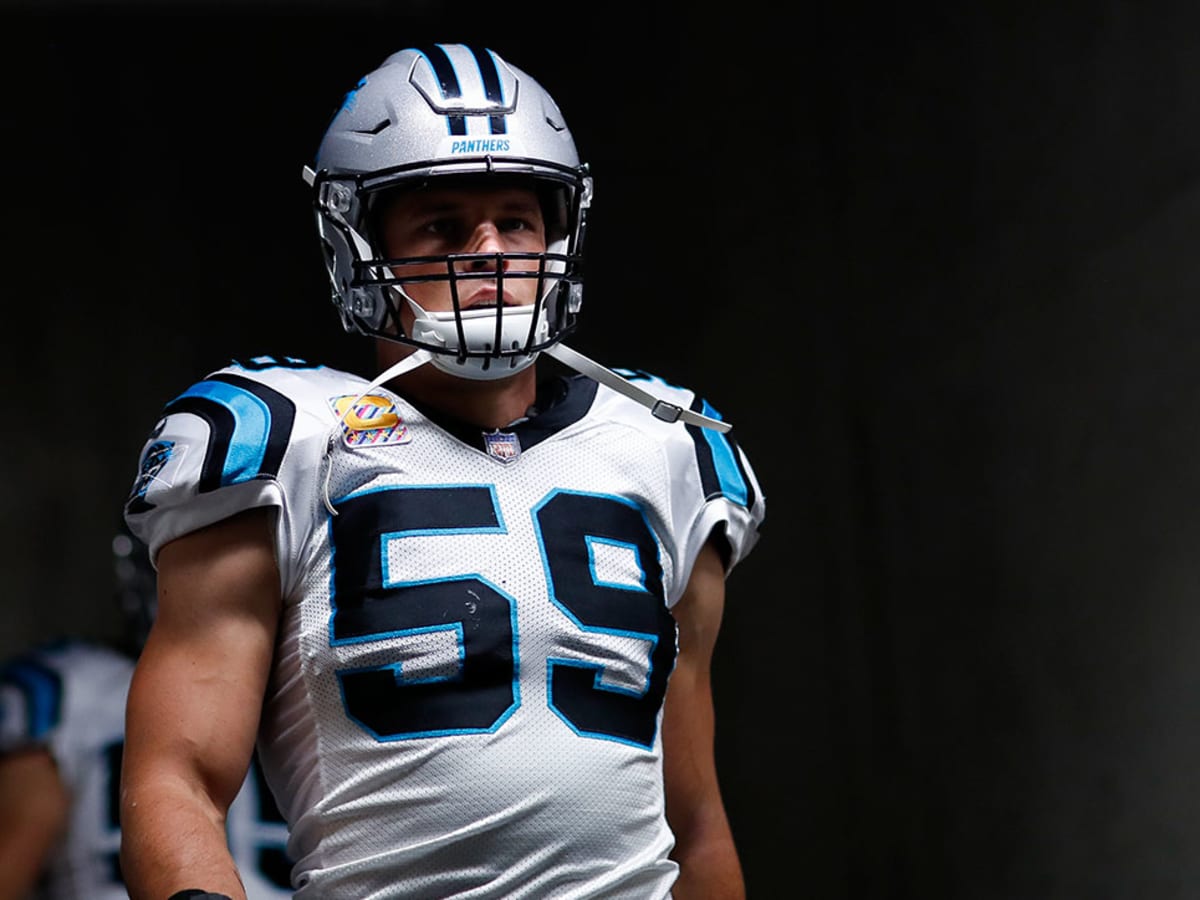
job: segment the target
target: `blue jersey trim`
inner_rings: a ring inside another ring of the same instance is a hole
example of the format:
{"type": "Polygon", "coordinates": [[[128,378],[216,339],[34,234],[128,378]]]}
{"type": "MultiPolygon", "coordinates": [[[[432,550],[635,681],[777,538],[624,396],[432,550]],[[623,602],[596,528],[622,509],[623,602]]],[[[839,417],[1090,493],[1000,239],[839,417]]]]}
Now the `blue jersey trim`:
{"type": "Polygon", "coordinates": [[[229,410],[233,417],[232,429],[220,476],[220,484],[224,486],[253,479],[261,472],[271,428],[271,415],[267,404],[256,396],[238,387],[217,381],[203,381],[189,388],[180,398],[197,398],[211,400],[229,410]]]}
{"type": "Polygon", "coordinates": [[[25,660],[12,663],[3,672],[3,679],[16,685],[26,697],[27,731],[30,738],[36,740],[42,739],[59,724],[61,716],[62,684],[58,674],[33,660],[25,660]]]}
{"type": "Polygon", "coordinates": [[[205,419],[210,430],[198,488],[201,493],[262,477],[277,476],[289,440],[295,417],[295,405],[289,398],[252,378],[228,373],[219,373],[194,385],[166,406],[164,416],[179,412],[191,413],[205,419]]]}
{"type": "MultiPolygon", "coordinates": [[[[748,506],[749,494],[746,481],[739,467],[734,446],[726,436],[710,428],[705,428],[701,431],[711,450],[715,469],[721,493],[730,500],[744,506],[748,506]]],[[[720,419],[720,414],[706,401],[702,401],[702,413],[707,416],[720,419]]]]}

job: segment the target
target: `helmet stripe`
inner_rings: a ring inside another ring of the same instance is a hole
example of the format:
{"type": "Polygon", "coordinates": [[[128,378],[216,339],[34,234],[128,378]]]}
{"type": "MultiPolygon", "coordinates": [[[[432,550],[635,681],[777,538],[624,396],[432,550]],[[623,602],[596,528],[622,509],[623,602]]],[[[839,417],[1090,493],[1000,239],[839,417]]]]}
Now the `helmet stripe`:
{"type": "MultiPolygon", "coordinates": [[[[463,89],[450,56],[442,45],[432,45],[418,50],[428,62],[445,100],[454,100],[463,98],[463,89]]],[[[504,105],[502,80],[493,55],[488,49],[457,45],[470,54],[475,60],[484,94],[483,105],[502,109],[504,105]]],[[[448,113],[447,120],[449,134],[457,136],[467,134],[467,118],[465,113],[448,113]]],[[[488,115],[490,134],[505,134],[507,130],[504,114],[488,115]]],[[[473,102],[467,106],[477,106],[473,102]]]]}
{"type": "MultiPolygon", "coordinates": [[[[461,97],[461,87],[452,62],[444,49],[439,45],[432,45],[419,50],[429,63],[439,84],[444,99],[456,99],[461,97]]],[[[451,114],[446,117],[450,135],[467,135],[466,118],[461,114],[451,114]]]]}
{"type": "Polygon", "coordinates": [[[439,45],[432,45],[419,51],[425,56],[438,80],[442,94],[445,99],[455,99],[461,97],[461,88],[452,63],[444,49],[439,45]]]}
{"type": "MultiPolygon", "coordinates": [[[[503,107],[503,94],[500,76],[491,52],[485,48],[481,50],[474,47],[467,47],[476,59],[487,100],[496,106],[503,107]]],[[[506,134],[506,123],[503,115],[489,116],[490,130],[492,134],[506,134]]]]}

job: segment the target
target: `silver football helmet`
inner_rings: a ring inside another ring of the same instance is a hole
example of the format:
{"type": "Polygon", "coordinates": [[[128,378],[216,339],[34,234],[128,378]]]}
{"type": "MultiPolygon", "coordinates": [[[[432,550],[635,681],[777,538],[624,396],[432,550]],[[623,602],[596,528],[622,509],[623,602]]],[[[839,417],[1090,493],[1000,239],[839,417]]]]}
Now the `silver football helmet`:
{"type": "Polygon", "coordinates": [[[314,166],[305,168],[305,179],[312,187],[319,236],[336,306],[346,330],[398,341],[428,351],[420,355],[447,372],[471,379],[501,378],[520,370],[574,329],[582,298],[582,246],[593,184],[586,164],[580,164],[574,141],[557,104],[537,81],[490,50],[458,43],[399,50],[361,80],[346,96],[320,143],[314,166]],[[536,189],[546,219],[547,251],[539,253],[452,254],[436,257],[390,259],[382,252],[372,215],[384,191],[454,178],[513,179],[536,189]],[[459,307],[459,288],[466,279],[492,278],[502,294],[504,278],[536,278],[538,301],[531,306],[489,306],[485,310],[459,307]],[[444,281],[450,284],[453,311],[427,312],[405,291],[408,283],[444,281]],[[405,275],[406,266],[435,263],[441,274],[405,275]],[[416,317],[414,327],[402,328],[400,310],[405,304],[416,317]]]}

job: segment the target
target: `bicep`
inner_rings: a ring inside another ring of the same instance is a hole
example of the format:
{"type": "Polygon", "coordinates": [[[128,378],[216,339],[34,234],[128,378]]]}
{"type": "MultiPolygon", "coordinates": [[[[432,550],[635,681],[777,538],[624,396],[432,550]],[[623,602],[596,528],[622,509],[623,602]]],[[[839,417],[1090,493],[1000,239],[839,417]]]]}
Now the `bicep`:
{"type": "Polygon", "coordinates": [[[664,774],[668,813],[674,828],[685,827],[707,808],[720,802],[713,749],[714,715],[711,686],[711,661],[723,614],[725,597],[724,567],[716,545],[709,543],[699,554],[683,596],[673,609],[677,624],[679,651],[666,696],[663,724],[664,774]]]}
{"type": "Polygon", "coordinates": [[[165,544],[158,556],[158,611],[135,672],[127,704],[124,782],[136,790],[138,782],[166,776],[188,782],[224,808],[234,798],[249,763],[271,659],[280,604],[279,580],[267,510],[257,508],[165,544]]]}

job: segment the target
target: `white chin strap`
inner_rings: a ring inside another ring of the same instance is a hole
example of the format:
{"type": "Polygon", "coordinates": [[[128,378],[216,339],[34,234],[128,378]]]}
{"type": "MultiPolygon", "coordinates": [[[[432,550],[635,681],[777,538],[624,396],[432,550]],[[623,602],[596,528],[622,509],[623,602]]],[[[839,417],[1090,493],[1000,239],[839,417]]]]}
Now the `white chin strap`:
{"type": "MultiPolygon", "coordinates": [[[[681,421],[688,424],[712,429],[720,433],[728,432],[732,428],[731,423],[710,417],[665,401],[646,390],[561,343],[557,343],[542,351],[570,368],[607,386],[646,407],[654,417],[666,422],[681,421]]],[[[390,380],[433,360],[435,355],[430,350],[420,349],[381,372],[362,392],[354,402],[348,405],[343,417],[370,391],[390,380]]]]}
{"type": "Polygon", "coordinates": [[[687,424],[713,429],[720,433],[728,432],[732,427],[730,423],[703,415],[663,400],[605,367],[561,343],[557,343],[542,351],[574,370],[607,386],[646,407],[654,417],[666,422],[682,421],[687,424]]]}
{"type": "Polygon", "coordinates": [[[418,349],[408,356],[384,370],[367,385],[353,403],[347,407],[347,412],[359,403],[366,394],[388,381],[415,369],[432,360],[434,356],[433,352],[425,349],[418,349]]]}

